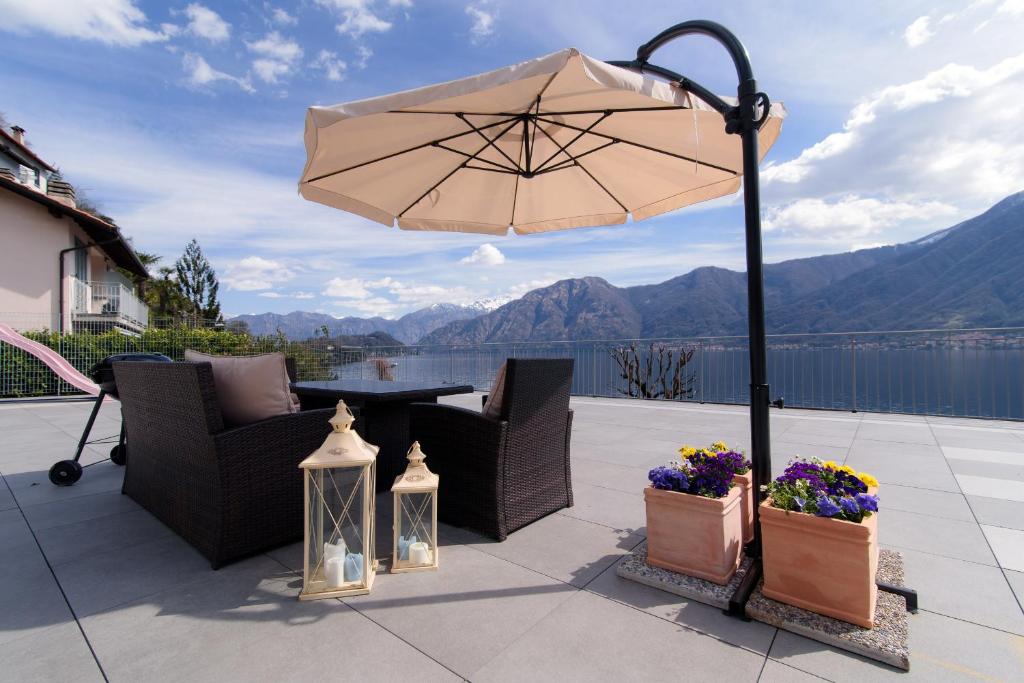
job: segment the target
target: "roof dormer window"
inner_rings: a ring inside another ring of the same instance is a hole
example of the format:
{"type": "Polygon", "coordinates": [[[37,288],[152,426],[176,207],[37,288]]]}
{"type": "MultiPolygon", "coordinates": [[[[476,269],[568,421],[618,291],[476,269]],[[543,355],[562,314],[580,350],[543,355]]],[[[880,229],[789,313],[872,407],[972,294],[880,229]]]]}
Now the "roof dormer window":
{"type": "Polygon", "coordinates": [[[23,165],[19,165],[19,178],[22,183],[27,185],[31,185],[35,187],[39,187],[39,175],[35,168],[23,165]]]}

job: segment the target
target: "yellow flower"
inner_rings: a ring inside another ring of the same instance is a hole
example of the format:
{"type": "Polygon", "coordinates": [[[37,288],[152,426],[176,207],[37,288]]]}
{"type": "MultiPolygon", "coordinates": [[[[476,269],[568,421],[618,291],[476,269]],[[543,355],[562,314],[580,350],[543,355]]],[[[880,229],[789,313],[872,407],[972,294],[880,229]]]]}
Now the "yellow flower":
{"type": "Polygon", "coordinates": [[[728,451],[728,448],[724,442],[720,441],[716,441],[710,445],[710,449],[717,452],[723,452],[728,451]]]}
{"type": "Polygon", "coordinates": [[[825,461],[822,465],[825,469],[838,470],[839,468],[836,462],[832,461],[825,461]]]}
{"type": "Polygon", "coordinates": [[[684,444],[684,445],[679,448],[678,451],[683,458],[687,459],[693,456],[696,452],[696,448],[684,444]]]}
{"type": "Polygon", "coordinates": [[[852,467],[844,465],[839,467],[838,470],[852,476],[856,476],[856,471],[852,467]]]}
{"type": "Polygon", "coordinates": [[[864,484],[870,487],[875,487],[879,486],[878,480],[874,477],[867,473],[862,472],[856,474],[857,478],[861,480],[864,484]]]}

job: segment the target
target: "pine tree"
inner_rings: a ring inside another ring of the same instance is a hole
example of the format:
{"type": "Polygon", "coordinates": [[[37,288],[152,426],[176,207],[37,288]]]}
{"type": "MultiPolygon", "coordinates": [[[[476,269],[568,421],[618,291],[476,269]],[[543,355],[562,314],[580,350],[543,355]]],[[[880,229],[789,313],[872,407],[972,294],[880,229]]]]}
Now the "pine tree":
{"type": "Polygon", "coordinates": [[[176,261],[177,285],[181,295],[191,303],[197,317],[203,320],[222,322],[221,309],[217,296],[219,285],[215,272],[203,253],[197,241],[193,239],[186,247],[184,254],[176,261]]]}

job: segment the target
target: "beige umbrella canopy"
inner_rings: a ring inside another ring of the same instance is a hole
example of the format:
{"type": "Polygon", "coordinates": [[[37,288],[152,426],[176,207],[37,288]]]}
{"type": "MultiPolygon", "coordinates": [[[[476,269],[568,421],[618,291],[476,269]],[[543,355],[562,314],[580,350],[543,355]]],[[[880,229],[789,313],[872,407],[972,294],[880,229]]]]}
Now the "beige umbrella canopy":
{"type": "MultiPolygon", "coordinates": [[[[540,58],[460,80],[329,107],[310,107],[304,132],[308,159],[298,188],[304,198],[405,229],[469,232],[502,235],[511,227],[520,234],[626,222],[628,214],[637,221],[691,204],[737,192],[743,179],[740,136],[726,134],[721,113],[678,86],[594,59],[568,48],[540,58]]],[[[785,113],[783,105],[774,103],[758,133],[762,158],[778,136],[785,113]]]]}

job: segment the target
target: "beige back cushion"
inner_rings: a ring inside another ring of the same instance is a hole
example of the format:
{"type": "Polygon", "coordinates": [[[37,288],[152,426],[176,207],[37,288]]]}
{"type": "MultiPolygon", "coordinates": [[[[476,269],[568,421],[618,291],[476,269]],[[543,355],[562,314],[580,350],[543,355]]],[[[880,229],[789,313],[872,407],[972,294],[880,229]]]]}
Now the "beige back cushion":
{"type": "Polygon", "coordinates": [[[486,402],[482,410],[482,415],[491,419],[500,419],[501,415],[505,381],[506,369],[506,364],[503,363],[497,373],[486,402]]]}
{"type": "Polygon", "coordinates": [[[232,426],[241,426],[275,416],[297,412],[298,408],[292,402],[284,354],[279,352],[247,357],[215,356],[186,349],[184,356],[187,362],[211,362],[219,405],[225,422],[232,426]]]}

